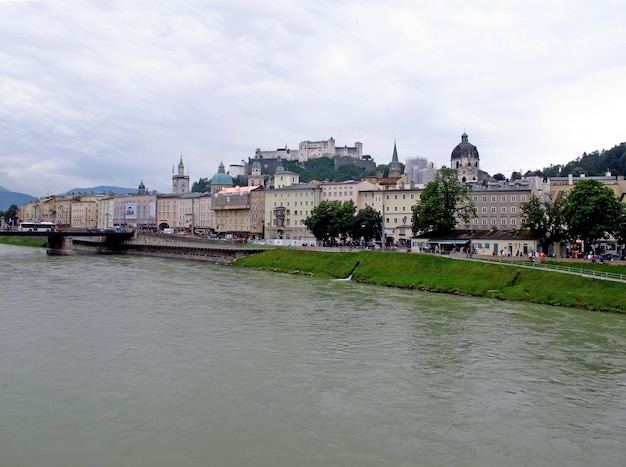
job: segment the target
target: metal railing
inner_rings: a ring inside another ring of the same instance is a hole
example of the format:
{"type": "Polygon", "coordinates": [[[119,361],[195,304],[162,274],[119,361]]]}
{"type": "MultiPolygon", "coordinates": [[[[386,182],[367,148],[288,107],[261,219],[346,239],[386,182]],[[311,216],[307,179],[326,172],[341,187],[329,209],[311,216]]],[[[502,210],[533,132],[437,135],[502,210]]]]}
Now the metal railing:
{"type": "Polygon", "coordinates": [[[482,258],[474,260],[485,262],[504,264],[527,268],[548,270],[558,272],[567,273],[604,279],[626,282],[626,274],[608,272],[606,271],[599,271],[592,269],[587,269],[580,266],[568,266],[557,264],[553,264],[545,263],[540,261],[534,262],[529,261],[511,260],[496,257],[492,259],[482,258]]]}

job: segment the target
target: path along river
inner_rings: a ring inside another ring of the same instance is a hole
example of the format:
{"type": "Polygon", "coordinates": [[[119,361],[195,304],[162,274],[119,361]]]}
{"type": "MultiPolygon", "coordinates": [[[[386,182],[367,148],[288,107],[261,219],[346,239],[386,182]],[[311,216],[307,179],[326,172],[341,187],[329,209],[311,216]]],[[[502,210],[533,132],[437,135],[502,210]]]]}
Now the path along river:
{"type": "Polygon", "coordinates": [[[0,467],[194,466],[626,466],[626,316],[384,288],[350,282],[279,274],[197,262],[138,257],[106,256],[49,257],[42,250],[0,244],[0,467]]]}

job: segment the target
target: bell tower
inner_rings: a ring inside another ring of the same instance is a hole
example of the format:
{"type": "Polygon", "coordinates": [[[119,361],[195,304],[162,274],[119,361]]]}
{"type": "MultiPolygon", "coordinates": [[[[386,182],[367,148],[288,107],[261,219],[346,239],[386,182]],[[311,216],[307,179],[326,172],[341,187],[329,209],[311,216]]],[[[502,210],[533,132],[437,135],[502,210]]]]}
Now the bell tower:
{"type": "Polygon", "coordinates": [[[185,175],[184,170],[184,166],[181,153],[180,161],[178,165],[178,173],[174,175],[174,169],[173,167],[172,188],[172,193],[177,194],[189,193],[190,191],[189,181],[190,179],[189,175],[185,175]]]}

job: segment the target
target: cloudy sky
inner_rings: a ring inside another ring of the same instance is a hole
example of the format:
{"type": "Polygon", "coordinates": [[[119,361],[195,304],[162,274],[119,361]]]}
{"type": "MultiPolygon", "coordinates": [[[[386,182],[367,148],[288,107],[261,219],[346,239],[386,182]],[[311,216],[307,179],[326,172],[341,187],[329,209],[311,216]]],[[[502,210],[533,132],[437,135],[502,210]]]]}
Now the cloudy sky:
{"type": "Polygon", "coordinates": [[[395,139],[401,162],[410,157],[426,157],[438,166],[449,165],[449,155],[465,130],[480,152],[481,168],[492,174],[530,170],[567,162],[587,151],[608,149],[623,141],[626,103],[626,5],[623,1],[545,0],[448,0],[439,2],[416,0],[234,0],[0,1],[0,186],[36,196],[60,193],[72,188],[105,185],[135,187],[143,180],[148,189],[169,192],[173,166],[182,157],[192,181],[215,174],[221,161],[227,166],[253,156],[256,149],[297,148],[300,141],[334,138],[338,147],[362,141],[364,152],[380,163],[390,162],[395,139]]]}

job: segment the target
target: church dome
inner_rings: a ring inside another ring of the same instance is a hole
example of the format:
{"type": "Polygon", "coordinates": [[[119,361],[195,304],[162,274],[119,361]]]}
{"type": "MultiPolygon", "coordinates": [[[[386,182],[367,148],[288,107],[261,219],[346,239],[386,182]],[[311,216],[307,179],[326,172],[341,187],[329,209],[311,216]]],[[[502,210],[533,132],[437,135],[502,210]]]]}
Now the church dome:
{"type": "Polygon", "coordinates": [[[453,150],[451,156],[451,160],[467,157],[479,159],[479,154],[476,147],[468,141],[468,135],[464,132],[461,136],[462,140],[453,150]]]}
{"type": "Polygon", "coordinates": [[[285,172],[285,168],[281,165],[278,165],[276,169],[276,173],[281,173],[285,172]]]}
{"type": "Polygon", "coordinates": [[[252,164],[252,169],[256,169],[261,170],[262,167],[260,162],[258,161],[254,161],[252,164]]]}
{"type": "Polygon", "coordinates": [[[233,180],[231,176],[225,173],[225,169],[223,163],[220,163],[218,173],[214,174],[210,182],[211,186],[220,185],[226,185],[233,186],[233,180]]]}

